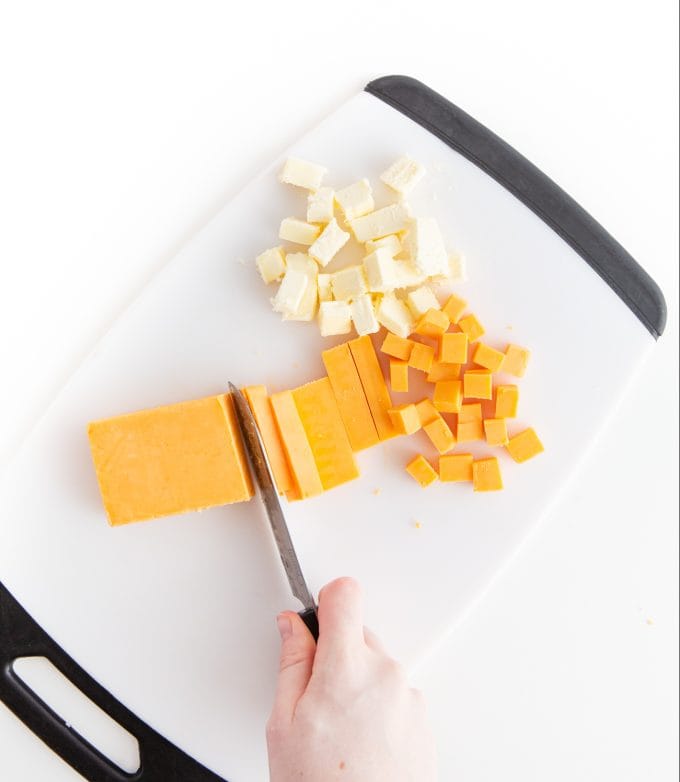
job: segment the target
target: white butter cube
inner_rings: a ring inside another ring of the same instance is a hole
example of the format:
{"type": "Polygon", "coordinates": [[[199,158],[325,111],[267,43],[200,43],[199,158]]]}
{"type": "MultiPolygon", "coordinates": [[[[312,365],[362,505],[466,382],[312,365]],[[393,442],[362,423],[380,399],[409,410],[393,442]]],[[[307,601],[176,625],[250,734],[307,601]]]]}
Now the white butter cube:
{"type": "Polygon", "coordinates": [[[385,294],[377,307],[376,315],[378,322],[391,332],[406,339],[412,333],[415,323],[407,306],[392,294],[385,294]]]}
{"type": "Polygon", "coordinates": [[[379,249],[387,249],[393,257],[399,254],[402,250],[402,246],[400,238],[395,234],[391,234],[375,240],[370,240],[365,243],[365,247],[367,254],[369,254],[379,249]]]}
{"type": "Polygon", "coordinates": [[[411,191],[414,187],[426,173],[425,168],[420,164],[407,156],[402,156],[393,163],[380,177],[384,183],[399,193],[404,195],[411,191]]]}
{"type": "Polygon", "coordinates": [[[283,320],[288,321],[302,321],[307,322],[313,320],[316,315],[318,303],[318,292],[316,282],[316,275],[306,275],[308,283],[299,305],[295,311],[290,312],[283,314],[283,320]]]}
{"type": "Polygon", "coordinates": [[[291,217],[282,220],[279,232],[279,238],[292,242],[305,245],[312,245],[319,235],[320,231],[319,227],[296,218],[291,217]]]}
{"type": "Polygon", "coordinates": [[[351,308],[347,302],[341,301],[325,301],[320,303],[319,312],[319,321],[320,331],[322,336],[328,336],[346,334],[350,332],[352,327],[351,308]]]}
{"type": "Polygon", "coordinates": [[[374,209],[374,201],[371,186],[367,178],[361,180],[335,192],[335,198],[347,220],[351,220],[360,216],[365,215],[374,209]]]}
{"type": "Polygon", "coordinates": [[[264,282],[268,284],[281,278],[284,274],[286,270],[285,258],[281,247],[277,247],[266,250],[256,257],[256,265],[264,282]]]}
{"type": "Polygon", "coordinates": [[[427,275],[422,274],[422,272],[418,271],[411,260],[395,260],[394,262],[398,283],[396,288],[401,289],[419,286],[428,279],[427,275]]]}
{"type": "Polygon", "coordinates": [[[342,301],[351,301],[363,294],[367,293],[367,284],[363,267],[357,265],[347,267],[337,272],[332,275],[332,290],[335,300],[342,301]]]}
{"type": "Polygon", "coordinates": [[[331,280],[332,276],[331,274],[323,273],[318,273],[317,278],[318,294],[320,302],[331,301],[333,297],[331,280]]]}
{"type": "Polygon", "coordinates": [[[303,160],[289,157],[286,161],[279,175],[279,179],[281,182],[312,190],[318,190],[320,186],[327,169],[319,165],[303,160]]]}
{"type": "Polygon", "coordinates": [[[358,335],[360,336],[377,332],[380,326],[376,318],[371,296],[366,293],[357,297],[351,304],[351,310],[352,320],[358,335]]]}
{"type": "Polygon", "coordinates": [[[318,261],[321,266],[325,267],[350,238],[350,234],[342,230],[334,217],[324,228],[322,232],[309,248],[309,254],[318,261]]]}
{"type": "Polygon", "coordinates": [[[407,294],[406,301],[408,307],[415,318],[419,318],[423,315],[430,309],[440,310],[440,305],[436,297],[432,291],[428,286],[424,285],[407,294]]]}
{"type": "Polygon", "coordinates": [[[404,248],[408,253],[416,269],[427,276],[447,275],[449,271],[449,263],[448,256],[437,221],[433,218],[416,218],[411,221],[404,243],[404,248]]]}
{"type": "Polygon", "coordinates": [[[276,295],[272,300],[273,310],[286,316],[297,312],[302,300],[304,294],[309,284],[309,275],[294,269],[288,269],[285,274],[276,295]]]}
{"type": "Polygon", "coordinates": [[[334,218],[334,192],[332,188],[328,187],[321,187],[317,191],[309,192],[307,202],[307,221],[310,223],[328,223],[334,218]]]}
{"type": "Polygon", "coordinates": [[[407,228],[410,215],[409,207],[401,202],[380,209],[350,221],[350,225],[358,242],[364,242],[398,232],[407,228]]]}
{"type": "Polygon", "coordinates": [[[374,292],[386,293],[391,291],[398,287],[398,281],[395,262],[388,249],[381,248],[366,256],[363,262],[368,284],[369,291],[374,292]]]}
{"type": "Polygon", "coordinates": [[[288,253],[286,256],[286,264],[287,270],[295,270],[305,274],[316,280],[318,273],[318,264],[306,253],[288,253]]]}

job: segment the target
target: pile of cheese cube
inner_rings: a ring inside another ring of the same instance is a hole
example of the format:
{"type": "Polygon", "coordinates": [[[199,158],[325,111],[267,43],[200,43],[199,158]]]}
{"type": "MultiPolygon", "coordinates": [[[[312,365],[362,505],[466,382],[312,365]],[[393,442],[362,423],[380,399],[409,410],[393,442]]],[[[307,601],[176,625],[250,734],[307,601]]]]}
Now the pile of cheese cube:
{"type": "Polygon", "coordinates": [[[354,328],[359,335],[377,332],[382,325],[394,334],[406,337],[412,332],[418,319],[437,303],[427,283],[448,280],[459,282],[465,279],[464,259],[459,255],[448,253],[436,219],[429,217],[414,217],[404,199],[425,174],[423,166],[403,155],[379,177],[397,196],[397,202],[376,209],[371,184],[366,178],[337,190],[321,185],[327,169],[304,160],[288,158],[279,176],[280,182],[308,190],[306,220],[288,216],[280,223],[279,238],[290,243],[304,246],[306,251],[287,250],[280,246],[266,250],[256,258],[256,265],[265,283],[279,282],[279,288],[272,300],[274,311],[280,313],[284,320],[311,321],[317,317],[322,336],[348,334],[354,328]],[[363,261],[331,273],[322,272],[352,237],[365,248],[363,261]]]}

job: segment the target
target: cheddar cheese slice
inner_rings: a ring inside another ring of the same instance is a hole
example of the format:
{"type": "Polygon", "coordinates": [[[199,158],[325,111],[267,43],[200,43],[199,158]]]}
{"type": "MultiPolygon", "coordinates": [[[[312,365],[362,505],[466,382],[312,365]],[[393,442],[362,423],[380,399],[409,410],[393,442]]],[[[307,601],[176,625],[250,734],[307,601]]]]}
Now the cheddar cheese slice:
{"type": "Polygon", "coordinates": [[[267,455],[272,470],[279,494],[294,492],[296,486],[276,422],[265,385],[247,387],[243,390],[256,421],[267,455]]]}
{"type": "Polygon", "coordinates": [[[322,352],[322,358],[353,451],[359,451],[377,444],[380,440],[363,387],[361,380],[348,343],[344,343],[338,346],[322,352]]]}
{"type": "MultiPolygon", "coordinates": [[[[323,492],[323,487],[311,447],[296,405],[292,391],[284,391],[273,394],[270,398],[273,411],[290,467],[299,491],[299,497],[303,499],[323,492]]],[[[289,499],[298,495],[291,494],[289,499]]]]}
{"type": "Polygon", "coordinates": [[[87,431],[101,494],[110,524],[118,525],[248,500],[253,496],[253,487],[230,396],[220,395],[146,410],[90,423],[87,431]]]}
{"type": "Polygon", "coordinates": [[[345,427],[328,376],[293,390],[293,397],[314,458],[323,489],[327,490],[358,477],[359,473],[345,427]]]}
{"type": "Polygon", "coordinates": [[[370,411],[380,440],[385,440],[398,435],[398,433],[387,411],[392,408],[392,401],[376,354],[370,336],[363,336],[348,342],[352,356],[356,366],[370,411]]]}

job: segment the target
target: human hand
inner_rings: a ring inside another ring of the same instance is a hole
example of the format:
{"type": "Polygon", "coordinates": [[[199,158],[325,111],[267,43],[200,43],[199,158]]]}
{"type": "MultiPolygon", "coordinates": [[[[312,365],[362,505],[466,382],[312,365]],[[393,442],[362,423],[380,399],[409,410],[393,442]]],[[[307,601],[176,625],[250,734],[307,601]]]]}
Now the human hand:
{"type": "Polygon", "coordinates": [[[330,582],[319,594],[319,637],[317,645],[300,617],[293,612],[283,612],[277,619],[282,638],[280,669],[274,705],[266,728],[271,782],[433,782],[437,778],[434,740],[428,725],[423,695],[409,686],[402,667],[388,656],[375,636],[363,627],[361,594],[358,583],[348,577],[330,582]]]}

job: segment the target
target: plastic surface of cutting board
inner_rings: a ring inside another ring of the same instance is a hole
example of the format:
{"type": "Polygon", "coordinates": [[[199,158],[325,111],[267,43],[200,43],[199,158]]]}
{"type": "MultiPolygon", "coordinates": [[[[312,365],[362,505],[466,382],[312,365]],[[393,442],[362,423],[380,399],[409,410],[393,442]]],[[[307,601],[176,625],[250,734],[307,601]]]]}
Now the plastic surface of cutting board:
{"type": "MultiPolygon", "coordinates": [[[[398,156],[406,152],[426,166],[428,174],[409,199],[415,214],[437,217],[448,245],[466,255],[470,280],[456,287],[485,325],[490,344],[519,343],[532,349],[530,368],[522,380],[519,424],[535,425],[547,449],[541,457],[520,466],[501,454],[506,490],[475,496],[466,485],[434,485],[424,492],[404,472],[405,460],[428,445],[423,434],[394,440],[359,454],[361,478],[317,498],[286,506],[290,530],[312,591],[338,575],[354,575],[366,587],[366,620],[396,657],[414,666],[454,626],[557,497],[663,327],[663,298],[639,268],[597,272],[582,256],[590,251],[566,223],[586,219],[549,198],[560,190],[486,130],[489,159],[472,162],[477,125],[427,89],[412,80],[393,77],[369,85],[261,173],[176,256],[123,315],[64,388],[4,474],[0,490],[0,578],[7,589],[46,632],[98,682],[141,719],[195,759],[231,782],[253,782],[267,777],[262,729],[272,700],[279,643],[273,616],[283,608],[299,609],[290,593],[259,501],[112,529],[106,523],[88,450],[86,427],[88,420],[225,391],[227,379],[243,384],[265,383],[272,392],[322,377],[321,350],[335,341],[322,340],[315,325],[282,322],[270,307],[271,288],[264,287],[251,259],[276,243],[280,219],[304,213],[304,192],[278,183],[276,174],[288,153],[328,166],[327,183],[341,186],[367,175],[375,185],[379,205],[390,198],[377,176],[398,156]],[[526,176],[549,187],[545,193],[523,194],[526,176]],[[451,147],[457,136],[464,154],[451,147]]],[[[181,779],[208,779],[198,767],[181,779]]],[[[595,232],[594,255],[604,246],[595,232]]]]}

